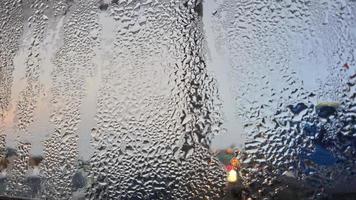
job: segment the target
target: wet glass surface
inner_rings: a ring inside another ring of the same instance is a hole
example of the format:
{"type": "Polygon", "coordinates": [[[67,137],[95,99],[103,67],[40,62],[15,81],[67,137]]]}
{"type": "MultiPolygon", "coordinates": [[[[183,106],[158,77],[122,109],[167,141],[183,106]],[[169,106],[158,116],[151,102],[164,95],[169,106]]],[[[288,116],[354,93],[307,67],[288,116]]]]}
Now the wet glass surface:
{"type": "Polygon", "coordinates": [[[42,199],[270,199],[354,199],[356,190],[356,60],[356,2],[352,0],[293,1],[199,0],[2,0],[0,10],[0,196],[42,199]]]}
{"type": "MultiPolygon", "coordinates": [[[[206,22],[211,22],[210,37],[218,56],[212,56],[212,60],[220,58],[225,67],[216,67],[215,72],[225,68],[225,75],[218,75],[224,80],[221,87],[228,87],[230,94],[225,95],[225,99],[233,99],[232,106],[234,117],[230,117],[230,123],[239,124],[243,130],[243,147],[244,155],[240,156],[244,165],[242,172],[243,179],[250,188],[250,193],[258,199],[268,198],[273,199],[334,199],[355,198],[355,194],[351,197],[333,196],[343,193],[352,193],[356,191],[356,142],[355,83],[356,79],[355,60],[355,49],[356,29],[355,18],[356,6],[355,1],[232,1],[228,0],[207,4],[206,22]]],[[[235,130],[227,127],[227,133],[236,134],[235,130]]]]}

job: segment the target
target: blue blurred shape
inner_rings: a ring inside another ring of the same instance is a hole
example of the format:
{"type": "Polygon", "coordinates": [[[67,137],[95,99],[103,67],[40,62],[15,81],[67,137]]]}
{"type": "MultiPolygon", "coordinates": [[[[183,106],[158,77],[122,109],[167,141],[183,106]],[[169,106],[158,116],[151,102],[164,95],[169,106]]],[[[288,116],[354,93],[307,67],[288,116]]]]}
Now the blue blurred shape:
{"type": "Polygon", "coordinates": [[[330,166],[335,164],[337,160],[330,151],[329,151],[323,147],[319,145],[316,145],[315,151],[309,156],[308,155],[308,159],[319,165],[330,166]]]}

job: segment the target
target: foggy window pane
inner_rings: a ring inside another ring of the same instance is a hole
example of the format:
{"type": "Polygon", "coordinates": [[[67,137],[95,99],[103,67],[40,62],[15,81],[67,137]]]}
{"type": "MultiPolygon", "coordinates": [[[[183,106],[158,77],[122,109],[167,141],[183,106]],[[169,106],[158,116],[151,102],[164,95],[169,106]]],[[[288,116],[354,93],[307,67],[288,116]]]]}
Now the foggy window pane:
{"type": "Polygon", "coordinates": [[[2,0],[0,4],[0,199],[122,199],[126,200],[185,199],[214,199],[219,200],[260,199],[356,199],[356,60],[356,2],[352,0],[288,0],[284,1],[250,0],[2,0]]]}

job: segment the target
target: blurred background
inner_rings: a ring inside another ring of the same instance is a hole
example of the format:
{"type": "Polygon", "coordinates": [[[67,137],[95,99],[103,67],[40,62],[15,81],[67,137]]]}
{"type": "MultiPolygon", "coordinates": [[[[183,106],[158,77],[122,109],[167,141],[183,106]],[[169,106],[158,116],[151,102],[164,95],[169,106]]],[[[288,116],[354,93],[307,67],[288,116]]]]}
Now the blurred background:
{"type": "Polygon", "coordinates": [[[19,0],[2,0],[0,9],[0,198],[38,199],[283,199],[356,199],[356,182],[356,52],[356,1],[352,0],[263,0],[257,1],[235,0],[19,0]]]}

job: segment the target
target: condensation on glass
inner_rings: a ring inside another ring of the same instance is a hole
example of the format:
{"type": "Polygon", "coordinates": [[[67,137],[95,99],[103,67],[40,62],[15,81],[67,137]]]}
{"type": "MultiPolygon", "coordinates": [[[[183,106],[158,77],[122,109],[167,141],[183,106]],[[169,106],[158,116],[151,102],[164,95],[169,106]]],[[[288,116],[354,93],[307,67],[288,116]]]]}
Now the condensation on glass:
{"type": "Polygon", "coordinates": [[[218,131],[220,124],[219,106],[216,102],[216,89],[214,81],[207,73],[201,47],[203,38],[198,10],[200,1],[158,0],[135,1],[53,0],[3,0],[0,6],[1,45],[0,58],[0,102],[1,162],[0,195],[53,199],[78,199],[82,198],[97,199],[202,199],[206,198],[219,199],[223,192],[225,173],[218,161],[209,152],[210,137],[218,131]]]}
{"type": "Polygon", "coordinates": [[[354,192],[356,188],[356,85],[356,18],[356,2],[352,0],[288,0],[284,1],[214,0],[203,2],[199,0],[1,0],[0,9],[0,196],[17,196],[25,198],[54,199],[226,199],[226,170],[216,154],[219,150],[232,146],[239,149],[242,169],[239,173],[248,196],[254,199],[273,198],[288,185],[298,188],[296,194],[305,199],[336,193],[354,192]]]}
{"type": "Polygon", "coordinates": [[[241,157],[245,165],[243,175],[255,198],[286,199],[278,196],[278,192],[291,188],[298,188],[290,195],[297,199],[315,199],[322,198],[343,199],[332,195],[344,193],[353,193],[355,199],[356,183],[356,75],[356,2],[352,0],[322,0],[318,1],[304,0],[269,1],[227,0],[217,0],[210,3],[205,14],[208,23],[207,36],[216,55],[210,58],[222,60],[212,62],[225,64],[221,66],[211,66],[221,80],[219,92],[228,89],[229,95],[221,95],[227,103],[233,97],[232,117],[226,116],[231,122],[239,125],[235,128],[228,124],[228,136],[235,133],[235,138],[243,138],[243,150],[245,155],[241,157]],[[242,133],[233,132],[242,129],[242,133]]]}

